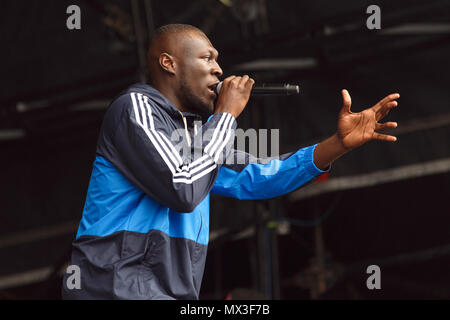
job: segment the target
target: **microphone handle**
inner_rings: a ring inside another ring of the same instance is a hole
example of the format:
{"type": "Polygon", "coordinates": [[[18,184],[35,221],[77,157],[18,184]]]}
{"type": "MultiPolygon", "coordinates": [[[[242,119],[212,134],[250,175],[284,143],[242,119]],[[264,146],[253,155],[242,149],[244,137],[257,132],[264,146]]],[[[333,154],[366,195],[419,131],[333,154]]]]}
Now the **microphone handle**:
{"type": "Polygon", "coordinates": [[[299,85],[284,84],[280,86],[281,85],[269,85],[261,84],[263,85],[253,87],[251,93],[253,95],[284,95],[299,94],[299,85]]]}
{"type": "MultiPolygon", "coordinates": [[[[256,86],[252,87],[251,95],[284,95],[299,94],[299,85],[284,84],[282,85],[269,85],[264,84],[256,86]]],[[[222,86],[222,82],[220,82],[217,86],[215,90],[217,94],[219,94],[222,86]]]]}

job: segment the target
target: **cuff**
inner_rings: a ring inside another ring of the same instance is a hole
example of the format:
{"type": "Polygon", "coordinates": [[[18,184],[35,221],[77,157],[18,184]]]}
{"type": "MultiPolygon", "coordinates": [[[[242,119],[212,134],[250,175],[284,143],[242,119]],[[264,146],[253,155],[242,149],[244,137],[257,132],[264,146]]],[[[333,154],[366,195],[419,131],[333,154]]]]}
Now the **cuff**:
{"type": "Polygon", "coordinates": [[[314,176],[319,175],[323,173],[328,172],[331,170],[331,165],[328,166],[326,170],[323,170],[317,167],[314,162],[314,151],[315,149],[318,144],[316,144],[305,148],[305,154],[304,154],[306,162],[306,167],[309,172],[314,176]]]}

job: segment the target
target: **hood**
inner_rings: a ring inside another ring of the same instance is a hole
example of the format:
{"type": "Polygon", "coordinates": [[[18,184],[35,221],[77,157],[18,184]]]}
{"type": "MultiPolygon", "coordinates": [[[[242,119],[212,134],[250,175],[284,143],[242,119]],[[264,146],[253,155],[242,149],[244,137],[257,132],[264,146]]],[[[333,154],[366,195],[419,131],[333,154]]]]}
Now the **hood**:
{"type": "MultiPolygon", "coordinates": [[[[148,96],[151,100],[168,113],[173,116],[178,117],[180,116],[180,111],[160,92],[156,89],[150,85],[145,83],[137,83],[132,85],[125,90],[125,93],[136,92],[144,94],[148,96]]],[[[189,112],[181,112],[182,115],[187,118],[194,118],[191,120],[200,120],[202,119],[201,115],[189,112]]]]}

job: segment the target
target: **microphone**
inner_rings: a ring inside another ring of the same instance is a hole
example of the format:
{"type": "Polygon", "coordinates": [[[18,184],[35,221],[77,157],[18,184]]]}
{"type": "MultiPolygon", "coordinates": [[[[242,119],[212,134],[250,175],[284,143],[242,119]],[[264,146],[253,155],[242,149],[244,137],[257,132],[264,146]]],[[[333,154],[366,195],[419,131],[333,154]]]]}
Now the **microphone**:
{"type": "MultiPolygon", "coordinates": [[[[251,95],[284,95],[299,94],[299,85],[285,84],[261,84],[263,85],[253,86],[251,93],[251,95]]],[[[219,82],[216,87],[215,90],[216,93],[219,94],[222,86],[222,82],[219,82]]]]}

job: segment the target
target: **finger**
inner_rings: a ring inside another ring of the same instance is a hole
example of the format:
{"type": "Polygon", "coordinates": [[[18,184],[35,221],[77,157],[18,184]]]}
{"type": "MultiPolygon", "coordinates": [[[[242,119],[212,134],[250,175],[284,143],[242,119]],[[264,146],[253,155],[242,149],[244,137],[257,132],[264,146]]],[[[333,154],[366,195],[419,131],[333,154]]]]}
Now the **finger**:
{"type": "Polygon", "coordinates": [[[385,104],[381,106],[381,109],[391,109],[397,106],[398,106],[398,102],[396,101],[389,101],[391,102],[386,102],[385,104]]]}
{"type": "Polygon", "coordinates": [[[238,88],[240,82],[242,77],[238,76],[235,76],[232,80],[231,78],[230,85],[231,85],[235,88],[238,88]]]}
{"type": "Polygon", "coordinates": [[[232,80],[237,76],[234,75],[230,75],[232,76],[228,76],[225,80],[224,78],[224,82],[227,81],[227,82],[232,80]]]}
{"type": "Polygon", "coordinates": [[[254,79],[250,78],[249,78],[245,85],[247,88],[252,88],[255,82],[254,79]]]}
{"type": "Polygon", "coordinates": [[[233,76],[230,76],[224,79],[223,82],[222,86],[224,87],[229,85],[227,84],[229,83],[235,78],[237,77],[235,75],[231,75],[233,76]]]}
{"type": "Polygon", "coordinates": [[[393,108],[398,106],[398,105],[397,101],[390,101],[383,106],[377,111],[376,112],[376,120],[378,121],[385,117],[390,111],[393,108]]]}
{"type": "Polygon", "coordinates": [[[376,123],[375,130],[378,131],[382,131],[391,128],[396,128],[398,126],[397,122],[386,122],[384,123],[376,123]]]}
{"type": "Polygon", "coordinates": [[[381,109],[384,105],[392,101],[393,100],[400,98],[400,94],[398,93],[394,93],[387,96],[378,102],[373,108],[375,112],[376,112],[381,109]]]}
{"type": "Polygon", "coordinates": [[[239,86],[245,86],[246,82],[248,81],[249,77],[248,75],[243,75],[245,76],[242,76],[241,80],[240,78],[239,86]]]}
{"type": "Polygon", "coordinates": [[[383,105],[393,100],[400,98],[400,94],[398,93],[393,93],[391,94],[390,94],[384,98],[380,101],[379,102],[380,105],[383,105]]]}
{"type": "Polygon", "coordinates": [[[373,138],[373,139],[392,142],[398,141],[396,140],[398,139],[394,136],[390,135],[382,134],[375,132],[374,131],[373,138]]]}
{"type": "Polygon", "coordinates": [[[343,100],[343,105],[342,109],[346,112],[351,113],[351,98],[347,90],[345,89],[344,89],[341,91],[343,100]]]}

